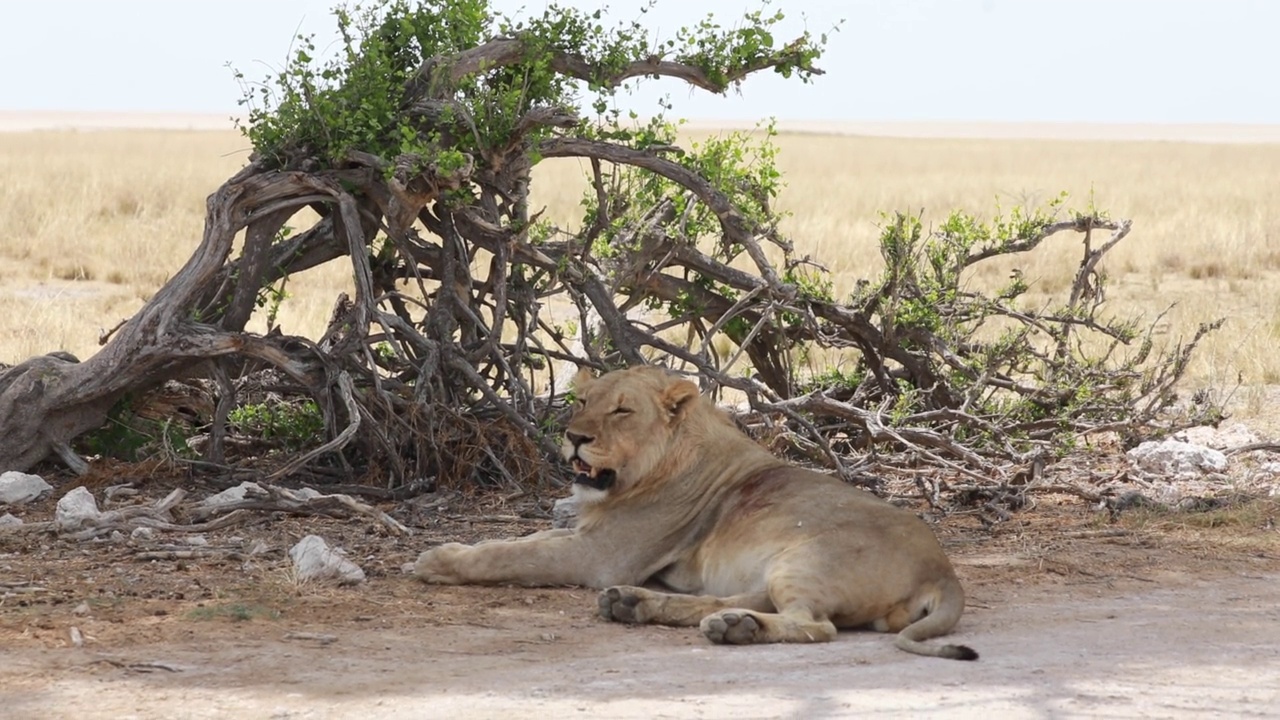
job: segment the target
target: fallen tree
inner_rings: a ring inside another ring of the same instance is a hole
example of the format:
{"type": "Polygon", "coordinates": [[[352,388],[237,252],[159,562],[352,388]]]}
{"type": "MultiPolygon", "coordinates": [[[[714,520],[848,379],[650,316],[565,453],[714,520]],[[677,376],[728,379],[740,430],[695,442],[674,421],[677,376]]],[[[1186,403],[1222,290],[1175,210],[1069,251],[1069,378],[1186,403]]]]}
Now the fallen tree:
{"type": "Polygon", "coordinates": [[[1212,402],[1192,403],[1173,416],[1174,388],[1206,326],[1186,343],[1160,351],[1136,323],[1105,318],[1099,262],[1131,229],[1130,221],[1066,209],[1061,199],[985,221],[958,212],[930,231],[918,215],[887,218],[880,241],[885,269],[846,298],[836,298],[819,260],[797,257],[773,207],[780,188],[769,126],[681,147],[677,126],[663,118],[631,122],[611,102],[618,88],[660,76],[719,94],[762,70],[810,81],[827,37],[803,33],[786,44],[774,40],[782,14],[750,13],[729,30],[709,19],[662,40],[633,22],[606,28],[600,15],[559,7],[520,22],[494,17],[484,0],[388,1],[336,13],[343,42],[333,60],[316,60],[314,43],[303,37],[289,66],[247,95],[252,161],[208,198],[204,237],[188,263],[84,363],[60,353],[34,358],[0,373],[0,468],[23,470],[54,454],[79,472],[88,467],[73,445],[117,409],[167,381],[200,379],[213,407],[200,444],[171,449],[190,463],[240,480],[305,475],[334,482],[378,481],[388,488],[417,487],[426,478],[526,485],[543,477],[555,458],[569,367],[661,362],[697,374],[709,391],[736,393],[748,425],[851,480],[865,470],[871,447],[993,482],[1052,459],[1086,434],[1107,431],[1131,440],[1217,416],[1212,402]],[[1069,295],[1053,307],[1027,308],[1021,278],[988,295],[967,290],[966,273],[979,262],[1029,252],[1062,235],[1084,236],[1084,253],[1069,295]],[[309,445],[269,456],[237,452],[229,419],[247,403],[246,379],[275,377],[276,397],[312,402],[317,423],[309,445]],[[284,282],[331,261],[349,263],[355,292],[337,296],[328,329],[316,338],[245,330],[254,313],[270,313],[284,282]],[[555,158],[579,158],[590,171],[581,224],[554,226],[529,203],[533,166],[555,158]],[[298,233],[289,228],[306,208],[319,219],[298,233]],[[821,353],[829,370],[812,372],[801,359],[821,353]],[[589,119],[577,110],[582,92],[593,99],[589,119]],[[573,323],[554,315],[555,308],[572,308],[573,323]]]}

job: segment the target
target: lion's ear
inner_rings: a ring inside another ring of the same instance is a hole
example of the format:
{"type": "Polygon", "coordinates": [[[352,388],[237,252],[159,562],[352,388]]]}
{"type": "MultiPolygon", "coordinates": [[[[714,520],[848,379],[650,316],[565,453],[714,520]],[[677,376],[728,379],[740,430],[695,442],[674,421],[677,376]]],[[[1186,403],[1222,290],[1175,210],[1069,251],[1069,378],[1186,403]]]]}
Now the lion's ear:
{"type": "Polygon", "coordinates": [[[580,366],[577,372],[571,382],[571,387],[576,391],[581,391],[588,385],[595,380],[595,375],[589,367],[585,366],[580,366]]]}
{"type": "Polygon", "coordinates": [[[671,415],[673,419],[681,417],[692,405],[700,395],[697,385],[685,379],[676,379],[669,383],[662,392],[662,405],[671,415]]]}

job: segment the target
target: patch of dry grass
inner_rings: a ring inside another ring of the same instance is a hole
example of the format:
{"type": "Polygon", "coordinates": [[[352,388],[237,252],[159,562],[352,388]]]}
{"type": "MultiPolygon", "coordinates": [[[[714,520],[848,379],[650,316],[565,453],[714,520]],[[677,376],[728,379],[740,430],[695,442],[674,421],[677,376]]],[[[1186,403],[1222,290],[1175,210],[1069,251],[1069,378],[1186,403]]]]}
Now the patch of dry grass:
{"type": "Polygon", "coordinates": [[[1280,547],[1280,535],[1276,529],[1277,518],[1280,514],[1280,503],[1274,498],[1242,498],[1225,506],[1208,509],[1178,511],[1154,508],[1140,508],[1121,513],[1118,525],[1148,537],[1159,538],[1165,545],[1177,545],[1186,550],[1205,557],[1221,557],[1223,553],[1238,554],[1273,555],[1280,547]]]}
{"type": "MultiPolygon", "coordinates": [[[[1198,323],[1226,315],[1229,324],[1208,341],[1192,372],[1194,384],[1280,384],[1280,359],[1273,350],[1280,334],[1280,145],[885,138],[791,134],[779,137],[781,168],[789,181],[778,207],[793,214],[783,225],[801,253],[810,253],[834,271],[837,292],[847,292],[858,279],[878,274],[877,227],[881,211],[924,211],[926,222],[940,223],[953,207],[988,215],[997,205],[1044,201],[1067,189],[1080,206],[1092,195],[1098,207],[1135,221],[1135,229],[1102,266],[1111,283],[1107,308],[1119,315],[1142,314],[1150,318],[1174,303],[1159,327],[1169,340],[1190,334],[1198,323]]],[[[64,348],[85,357],[95,351],[98,333],[128,316],[185,262],[201,237],[205,197],[246,161],[247,143],[235,132],[107,131],[0,133],[0,227],[6,228],[0,261],[0,362],[15,362],[33,354],[64,348]]],[[[313,333],[323,325],[336,292],[351,286],[348,268],[336,263],[293,280],[279,319],[286,332],[313,333]]],[[[584,167],[572,161],[549,161],[538,167],[533,204],[561,223],[575,224],[584,167]]],[[[1079,242],[1063,238],[1016,262],[1032,285],[1030,303],[1041,303],[1068,286],[1078,260],[1079,242]]],[[[1015,262],[1003,261],[976,271],[971,280],[978,287],[1004,283],[1015,262]]]]}

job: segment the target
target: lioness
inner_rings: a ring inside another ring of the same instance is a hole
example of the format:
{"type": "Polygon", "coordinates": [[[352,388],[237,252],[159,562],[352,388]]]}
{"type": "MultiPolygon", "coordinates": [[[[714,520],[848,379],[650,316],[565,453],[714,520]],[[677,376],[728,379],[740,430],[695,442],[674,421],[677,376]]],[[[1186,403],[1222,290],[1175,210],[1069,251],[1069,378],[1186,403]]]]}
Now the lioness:
{"type": "Polygon", "coordinates": [[[826,475],[785,464],[746,436],[691,382],[654,367],[636,367],[595,377],[581,372],[576,380],[576,405],[562,448],[578,474],[573,488],[583,507],[573,530],[550,530],[512,541],[489,541],[473,546],[450,543],[423,552],[414,566],[414,574],[426,583],[459,584],[578,585],[604,589],[598,599],[599,615],[618,622],[696,626],[714,643],[822,642],[834,639],[838,627],[867,627],[896,633],[896,647],[912,653],[963,660],[976,660],[977,653],[964,645],[930,645],[920,641],[950,632],[964,608],[964,593],[952,567],[929,528],[913,514],[826,475]],[[671,593],[637,586],[658,583],[671,593]]]}

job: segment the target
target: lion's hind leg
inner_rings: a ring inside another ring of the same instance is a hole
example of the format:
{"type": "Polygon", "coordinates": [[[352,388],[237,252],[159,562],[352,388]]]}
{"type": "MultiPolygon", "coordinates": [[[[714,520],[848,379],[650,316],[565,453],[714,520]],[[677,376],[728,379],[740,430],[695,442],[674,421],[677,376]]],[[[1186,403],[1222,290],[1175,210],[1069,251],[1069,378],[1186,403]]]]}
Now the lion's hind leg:
{"type": "Polygon", "coordinates": [[[828,619],[815,617],[808,609],[793,608],[780,613],[766,613],[734,608],[717,611],[707,616],[700,622],[700,630],[712,642],[719,644],[808,643],[832,641],[836,636],[838,628],[828,619]]]}
{"type": "Polygon", "coordinates": [[[599,614],[606,620],[636,624],[649,623],[685,627],[699,626],[705,616],[728,608],[738,608],[770,613],[774,608],[765,592],[738,595],[724,598],[660,592],[632,586],[616,586],[602,591],[598,597],[599,614]]]}
{"type": "Polygon", "coordinates": [[[710,614],[700,622],[700,629],[709,640],[718,644],[810,643],[831,641],[837,636],[837,628],[830,618],[831,607],[814,594],[813,588],[822,586],[824,580],[804,563],[797,565],[785,562],[776,562],[770,570],[768,580],[769,603],[775,610],[762,612],[757,608],[729,607],[710,614]]]}

